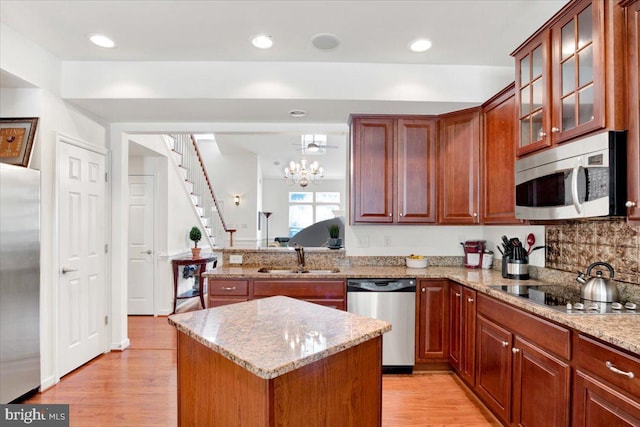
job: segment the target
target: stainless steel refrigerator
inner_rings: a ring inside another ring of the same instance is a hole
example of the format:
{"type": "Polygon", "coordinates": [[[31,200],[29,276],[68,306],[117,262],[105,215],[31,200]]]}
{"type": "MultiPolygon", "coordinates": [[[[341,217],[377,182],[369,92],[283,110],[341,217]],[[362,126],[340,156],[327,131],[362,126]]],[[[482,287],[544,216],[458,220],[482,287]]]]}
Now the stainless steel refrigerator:
{"type": "Polygon", "coordinates": [[[39,328],[40,274],[40,172],[36,170],[0,163],[0,403],[8,403],[40,386],[40,339],[39,328]]]}

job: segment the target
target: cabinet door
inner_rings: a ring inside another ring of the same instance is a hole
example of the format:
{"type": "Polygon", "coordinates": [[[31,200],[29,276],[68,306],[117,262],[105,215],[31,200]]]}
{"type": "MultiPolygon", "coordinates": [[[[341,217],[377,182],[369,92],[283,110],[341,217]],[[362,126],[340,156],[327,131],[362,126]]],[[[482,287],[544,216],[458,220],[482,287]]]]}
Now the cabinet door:
{"type": "Polygon", "coordinates": [[[454,113],[443,116],[440,121],[440,135],[438,159],[439,164],[438,181],[438,205],[439,215],[438,222],[445,224],[475,224],[479,222],[478,208],[479,204],[479,155],[480,125],[479,108],[454,113]]]}
{"type": "Polygon", "coordinates": [[[551,425],[559,427],[569,425],[570,401],[570,381],[571,369],[569,365],[539,347],[520,338],[516,338],[512,351],[514,355],[513,392],[513,424],[523,426],[534,426],[551,425]]]}
{"type": "Polygon", "coordinates": [[[475,384],[475,363],[476,357],[475,353],[476,347],[476,291],[463,286],[462,305],[462,336],[461,359],[461,373],[462,379],[472,386],[475,384]]]}
{"type": "Polygon", "coordinates": [[[627,22],[627,65],[628,87],[628,137],[627,146],[628,153],[627,157],[628,191],[628,220],[640,221],[640,77],[640,1],[636,1],[628,5],[626,12],[627,22]]]}
{"type": "Polygon", "coordinates": [[[521,156],[551,145],[550,124],[551,117],[550,100],[550,31],[545,31],[527,44],[515,55],[516,65],[516,100],[518,125],[517,148],[517,155],[521,156]]]}
{"type": "Polygon", "coordinates": [[[552,109],[553,115],[551,128],[553,143],[564,141],[597,129],[605,128],[604,101],[605,70],[604,39],[604,2],[593,2],[589,0],[581,0],[567,12],[565,16],[552,27],[553,103],[552,109]]]}
{"type": "Polygon", "coordinates": [[[394,165],[393,156],[394,120],[390,118],[354,118],[352,125],[351,159],[353,163],[351,187],[351,215],[353,223],[393,223],[393,187],[394,165]]]}
{"type": "Polygon", "coordinates": [[[613,427],[631,427],[640,425],[640,402],[625,395],[601,381],[580,370],[576,370],[574,378],[573,397],[573,427],[598,427],[602,426],[613,427]]]}
{"type": "Polygon", "coordinates": [[[446,362],[448,359],[448,341],[449,337],[448,328],[448,303],[449,305],[448,295],[449,285],[447,280],[420,280],[419,285],[418,338],[417,360],[425,362],[431,361],[446,362]]]}
{"type": "Polygon", "coordinates": [[[483,132],[481,153],[482,177],[481,193],[482,209],[482,224],[500,224],[521,223],[515,217],[515,175],[514,171],[515,161],[516,110],[514,85],[512,84],[492,99],[483,105],[483,132]]]}
{"type": "Polygon", "coordinates": [[[456,371],[460,372],[461,367],[462,330],[462,286],[456,283],[450,282],[449,293],[449,362],[456,371]]]}
{"type": "Polygon", "coordinates": [[[396,189],[397,206],[394,210],[397,214],[395,221],[399,223],[435,223],[436,219],[436,133],[437,119],[418,119],[412,120],[398,119],[397,124],[396,158],[397,162],[396,174],[397,178],[396,189]]]}
{"type": "Polygon", "coordinates": [[[476,385],[475,391],[478,395],[503,422],[510,424],[511,414],[512,354],[511,350],[513,338],[510,332],[487,319],[479,315],[477,319],[477,336],[476,385]]]}

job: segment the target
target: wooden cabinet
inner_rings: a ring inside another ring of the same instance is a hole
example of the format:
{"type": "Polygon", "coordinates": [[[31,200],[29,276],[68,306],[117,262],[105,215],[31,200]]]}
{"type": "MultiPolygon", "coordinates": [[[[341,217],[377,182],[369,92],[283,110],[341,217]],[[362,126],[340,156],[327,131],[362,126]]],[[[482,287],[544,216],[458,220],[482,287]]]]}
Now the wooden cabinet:
{"type": "Polygon", "coordinates": [[[573,414],[574,426],[635,426],[640,425],[640,384],[636,376],[640,371],[640,359],[587,336],[580,334],[575,337],[575,366],[573,404],[573,414]]]}
{"type": "Polygon", "coordinates": [[[434,223],[436,219],[436,167],[436,120],[432,118],[377,116],[353,116],[351,126],[351,153],[352,165],[351,188],[351,223],[434,223]]]}
{"type": "Polygon", "coordinates": [[[521,223],[515,217],[515,175],[514,168],[516,157],[515,153],[516,109],[514,84],[511,84],[487,102],[482,107],[482,134],[480,164],[482,173],[481,188],[481,223],[486,224],[504,224],[521,223]]]}
{"type": "Polygon", "coordinates": [[[480,108],[474,108],[440,116],[438,149],[438,223],[445,224],[479,224],[479,182],[480,116],[480,108]]]}
{"type": "Polygon", "coordinates": [[[524,425],[544,425],[569,426],[571,373],[569,362],[571,354],[570,330],[483,295],[478,295],[477,337],[476,386],[475,391],[486,404],[505,424],[524,425]]]}
{"type": "Polygon", "coordinates": [[[482,316],[477,317],[477,342],[478,358],[476,362],[476,386],[475,390],[478,395],[492,411],[495,415],[508,424],[511,418],[512,354],[511,356],[512,336],[510,331],[487,319],[482,316]]]}
{"type": "Polygon", "coordinates": [[[451,282],[449,292],[449,361],[454,368],[463,380],[473,388],[475,381],[476,319],[476,291],[451,282]]]}
{"type": "Polygon", "coordinates": [[[260,298],[281,295],[304,300],[310,302],[343,310],[346,310],[346,294],[345,282],[342,280],[291,280],[262,279],[253,281],[253,298],[260,298]]]}
{"type": "Polygon", "coordinates": [[[617,0],[592,1],[588,0],[574,0],[568,4],[542,28],[513,53],[516,61],[516,102],[518,109],[518,141],[517,152],[519,156],[602,129],[621,129],[624,125],[624,44],[623,15],[617,0]]]}
{"type": "Polygon", "coordinates": [[[245,301],[249,300],[249,284],[248,280],[225,280],[219,279],[215,280],[210,278],[208,280],[208,308],[245,301]]]}
{"type": "Polygon", "coordinates": [[[626,17],[627,49],[626,64],[628,80],[627,119],[628,138],[627,143],[627,163],[628,219],[634,221],[640,221],[640,77],[640,0],[624,1],[626,17]]]}
{"type": "Polygon", "coordinates": [[[420,280],[418,288],[418,308],[416,350],[416,362],[447,362],[449,354],[448,344],[449,340],[448,322],[449,316],[449,284],[447,280],[420,280]]]}

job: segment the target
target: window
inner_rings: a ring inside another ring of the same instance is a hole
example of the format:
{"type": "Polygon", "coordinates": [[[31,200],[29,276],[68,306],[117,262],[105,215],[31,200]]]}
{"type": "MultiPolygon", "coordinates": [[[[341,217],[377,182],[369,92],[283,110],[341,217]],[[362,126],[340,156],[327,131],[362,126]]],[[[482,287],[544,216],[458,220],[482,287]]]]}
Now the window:
{"type": "Polygon", "coordinates": [[[289,237],[293,237],[297,233],[304,228],[321,221],[334,218],[333,211],[340,209],[340,192],[289,192],[289,237]]]}

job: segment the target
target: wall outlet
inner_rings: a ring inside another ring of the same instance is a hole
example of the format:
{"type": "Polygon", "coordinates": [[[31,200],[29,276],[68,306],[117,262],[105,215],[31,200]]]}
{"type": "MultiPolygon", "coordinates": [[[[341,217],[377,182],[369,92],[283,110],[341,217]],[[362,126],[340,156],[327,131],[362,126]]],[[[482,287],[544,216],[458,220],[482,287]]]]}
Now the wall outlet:
{"type": "Polygon", "coordinates": [[[241,255],[230,255],[230,256],[229,260],[230,264],[242,264],[243,260],[243,256],[241,255]]]}

